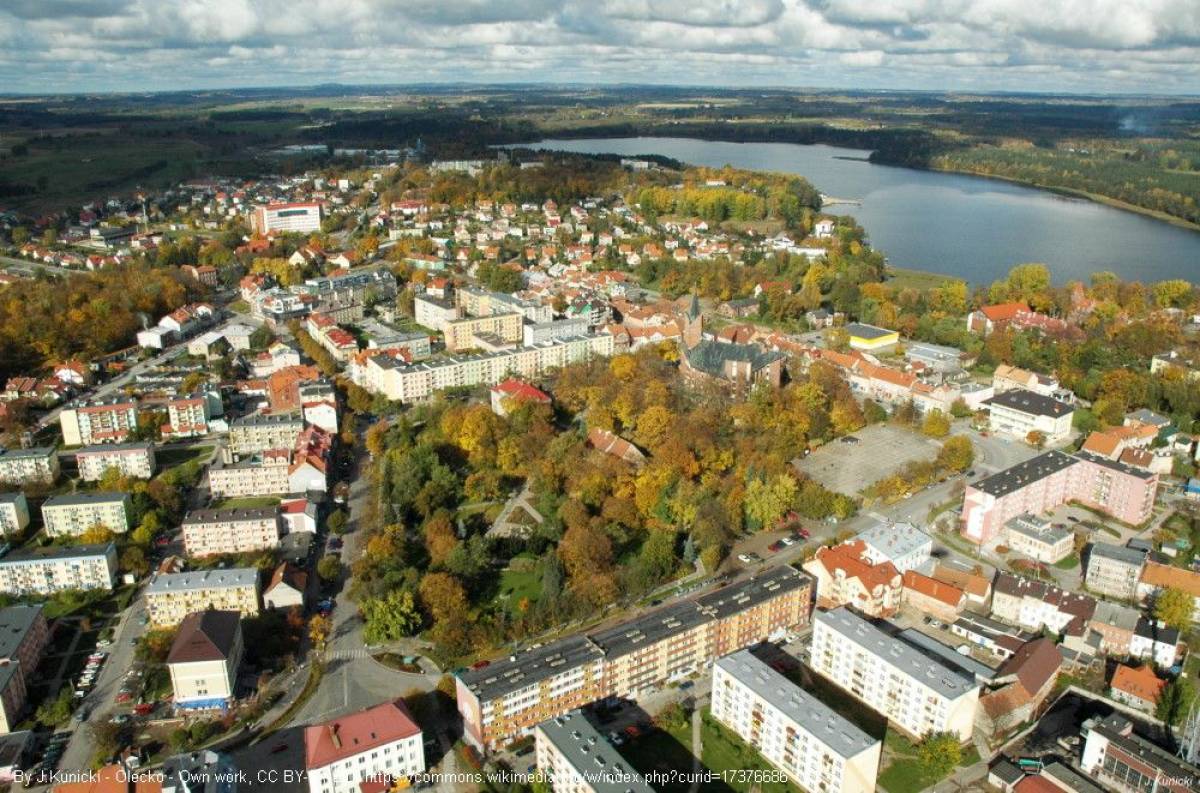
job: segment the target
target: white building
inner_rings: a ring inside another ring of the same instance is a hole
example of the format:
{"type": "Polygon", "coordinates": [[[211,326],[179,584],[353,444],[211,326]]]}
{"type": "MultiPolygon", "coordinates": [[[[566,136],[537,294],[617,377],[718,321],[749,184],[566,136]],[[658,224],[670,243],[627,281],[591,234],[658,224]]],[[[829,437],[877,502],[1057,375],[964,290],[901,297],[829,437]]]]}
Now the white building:
{"type": "Polygon", "coordinates": [[[1142,616],[1137,624],[1130,642],[1130,655],[1135,658],[1150,660],[1160,668],[1169,669],[1177,664],[1179,656],[1179,648],[1181,637],[1179,630],[1169,627],[1162,623],[1142,616]]]}
{"type": "Polygon", "coordinates": [[[112,590],[117,568],[117,556],[115,543],[103,545],[48,546],[18,549],[0,557],[0,592],[16,595],[33,594],[49,594],[70,589],[90,590],[95,589],[112,590]]]}
{"type": "Polygon", "coordinates": [[[412,718],[402,700],[398,699],[324,723],[307,726],[304,733],[305,767],[310,793],[358,793],[363,782],[383,782],[385,790],[388,782],[408,779],[424,772],[425,764],[422,731],[412,718]]]}
{"type": "Polygon", "coordinates": [[[230,423],[229,434],[229,450],[235,454],[245,454],[272,449],[290,449],[294,447],[297,437],[304,428],[304,421],[300,413],[266,415],[256,414],[235,419],[230,423]]]}
{"type": "Polygon", "coordinates": [[[271,231],[294,232],[306,233],[321,230],[322,208],[321,202],[293,202],[291,203],[273,203],[256,207],[251,218],[252,227],[258,233],[265,234],[271,231]]]}
{"type": "Polygon", "coordinates": [[[620,755],[607,739],[596,730],[577,709],[539,723],[534,731],[537,770],[553,782],[553,790],[565,793],[652,793],[652,789],[620,755]]]}
{"type": "Polygon", "coordinates": [[[129,493],[113,492],[80,492],[71,494],[50,497],[43,503],[42,510],[43,525],[48,536],[79,536],[94,526],[100,525],[115,533],[125,533],[129,527],[131,499],[129,493]]]}
{"type": "Polygon", "coordinates": [[[52,447],[34,447],[26,449],[0,449],[0,482],[19,484],[34,483],[51,483],[57,479],[60,469],[60,465],[56,449],[52,447]]]}
{"type": "Polygon", "coordinates": [[[414,297],[414,320],[421,326],[434,330],[441,331],[445,324],[458,318],[459,310],[452,300],[441,298],[426,294],[414,297]]]}
{"type": "Polygon", "coordinates": [[[863,555],[870,564],[875,565],[890,561],[901,574],[925,566],[932,556],[932,538],[910,523],[887,523],[881,522],[857,535],[855,539],[863,542],[865,546],[863,555]]]}
{"type": "Polygon", "coordinates": [[[224,709],[237,697],[237,675],[244,652],[244,646],[239,613],[235,611],[205,610],[190,614],[181,622],[166,661],[172,684],[174,705],[177,709],[190,710],[224,709]]]}
{"type": "Polygon", "coordinates": [[[76,452],[76,460],[81,480],[86,481],[99,481],[108,469],[115,469],[124,477],[147,479],[153,477],[156,467],[154,444],[147,442],[133,443],[97,445],[85,447],[76,452]]]}
{"type": "Polygon", "coordinates": [[[830,611],[817,610],[814,614],[811,653],[811,668],[878,712],[911,737],[918,738],[933,732],[950,732],[964,742],[971,739],[980,690],[974,680],[930,657],[902,639],[889,635],[847,608],[843,607],[830,611]]]}
{"type": "Polygon", "coordinates": [[[1040,517],[1026,514],[1014,518],[1006,522],[1003,536],[1005,542],[1011,550],[1038,561],[1050,564],[1057,563],[1071,554],[1074,548],[1074,536],[1071,532],[1054,527],[1050,521],[1040,517]]]}
{"type": "Polygon", "coordinates": [[[845,793],[874,793],[882,744],[807,691],[796,685],[747,650],[742,650],[716,661],[713,668],[711,714],[806,790],[845,793]]]}
{"type": "Polygon", "coordinates": [[[12,492],[8,493],[0,493],[0,536],[6,537],[24,530],[30,524],[30,516],[27,500],[24,494],[20,492],[12,492]]]}
{"type": "Polygon", "coordinates": [[[77,406],[64,409],[58,414],[65,447],[85,446],[103,443],[123,443],[138,427],[138,403],[136,399],[115,396],[107,398],[88,401],[77,406]]]}
{"type": "Polygon", "coordinates": [[[1074,410],[1072,406],[1047,396],[1023,389],[1013,389],[997,394],[983,403],[989,412],[989,427],[993,432],[1025,441],[1032,432],[1040,433],[1046,445],[1054,445],[1066,440],[1070,435],[1074,410]]]}

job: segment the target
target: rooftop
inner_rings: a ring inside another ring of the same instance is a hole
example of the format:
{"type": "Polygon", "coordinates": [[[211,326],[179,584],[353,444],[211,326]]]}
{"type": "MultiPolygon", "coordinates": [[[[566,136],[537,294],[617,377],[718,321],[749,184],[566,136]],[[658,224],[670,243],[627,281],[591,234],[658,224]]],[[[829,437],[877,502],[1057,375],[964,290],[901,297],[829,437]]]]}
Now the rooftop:
{"type": "Polygon", "coordinates": [[[22,642],[42,611],[42,605],[15,605],[0,609],[0,660],[13,659],[19,646],[22,642]]]}
{"type": "Polygon", "coordinates": [[[851,337],[872,340],[892,335],[898,332],[867,324],[857,323],[849,323],[845,326],[845,330],[851,337]]]}
{"type": "Polygon", "coordinates": [[[950,699],[956,699],[977,687],[973,678],[957,668],[952,668],[919,650],[914,645],[886,633],[874,624],[859,616],[846,607],[828,611],[815,610],[814,623],[827,627],[903,673],[950,699]]]}
{"type": "Polygon", "coordinates": [[[146,594],[155,594],[191,590],[238,588],[258,585],[259,574],[257,568],[223,569],[198,570],[178,573],[158,573],[152,577],[146,589],[146,594]]]}
{"type": "Polygon", "coordinates": [[[43,509],[54,507],[81,506],[86,505],[103,504],[128,501],[131,497],[128,493],[109,491],[98,491],[94,492],[83,492],[52,496],[46,499],[43,505],[43,509]]]}
{"type": "Polygon", "coordinates": [[[585,777],[588,788],[597,793],[652,793],[652,789],[578,710],[544,721],[536,728],[566,759],[575,770],[585,777]]]}
{"type": "Polygon", "coordinates": [[[336,719],[306,727],[304,733],[305,755],[305,768],[310,771],[378,747],[420,734],[421,729],[412,718],[402,699],[397,699],[336,719]]]}
{"type": "Polygon", "coordinates": [[[973,483],[971,487],[998,498],[1007,495],[1035,482],[1066,469],[1078,462],[1074,457],[1058,451],[1049,451],[973,483]]]}
{"type": "Polygon", "coordinates": [[[219,521],[221,522],[259,520],[266,518],[279,517],[279,507],[261,507],[255,508],[203,509],[189,511],[183,521],[183,525],[219,521]]]}
{"type": "Polygon", "coordinates": [[[240,615],[238,611],[210,609],[189,614],[182,621],[167,658],[167,664],[202,662],[218,660],[226,661],[233,650],[240,628],[240,615]]]}
{"type": "Polygon", "coordinates": [[[1027,414],[1057,418],[1063,416],[1071,414],[1074,409],[1071,405],[1040,394],[1022,389],[1012,389],[996,395],[982,402],[990,406],[994,405],[1022,412],[1027,414]]]}
{"type": "Polygon", "coordinates": [[[953,648],[914,628],[900,630],[897,636],[925,655],[947,666],[957,669],[981,682],[993,680],[997,674],[997,670],[967,655],[960,654],[953,648]]]}
{"type": "Polygon", "coordinates": [[[772,706],[811,734],[820,742],[845,759],[851,758],[880,743],[811,693],[792,682],[751,653],[747,648],[717,660],[716,666],[724,670],[772,706]]]}
{"type": "Polygon", "coordinates": [[[924,546],[932,543],[931,537],[910,523],[880,523],[858,534],[855,539],[860,540],[873,550],[889,559],[899,559],[918,551],[924,546]]]}
{"type": "Polygon", "coordinates": [[[64,546],[25,547],[12,551],[0,558],[0,564],[27,563],[93,557],[101,557],[107,555],[110,551],[115,552],[115,543],[106,544],[84,544],[64,546]]]}

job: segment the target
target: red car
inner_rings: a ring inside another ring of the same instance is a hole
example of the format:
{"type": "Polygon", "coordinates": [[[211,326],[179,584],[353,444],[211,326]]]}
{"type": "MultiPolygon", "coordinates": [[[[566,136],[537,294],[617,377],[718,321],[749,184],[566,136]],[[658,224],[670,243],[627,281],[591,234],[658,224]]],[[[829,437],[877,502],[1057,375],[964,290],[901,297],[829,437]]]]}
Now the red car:
{"type": "Polygon", "coordinates": [[[118,703],[125,703],[129,702],[132,698],[132,694],[126,691],[122,691],[117,694],[116,701],[118,703]]]}
{"type": "Polygon", "coordinates": [[[781,541],[776,541],[768,546],[768,550],[774,553],[779,551],[783,549],[784,545],[781,541]]]}
{"type": "Polygon", "coordinates": [[[144,703],[134,706],[134,712],[138,715],[149,715],[154,709],[156,703],[144,703]]]}

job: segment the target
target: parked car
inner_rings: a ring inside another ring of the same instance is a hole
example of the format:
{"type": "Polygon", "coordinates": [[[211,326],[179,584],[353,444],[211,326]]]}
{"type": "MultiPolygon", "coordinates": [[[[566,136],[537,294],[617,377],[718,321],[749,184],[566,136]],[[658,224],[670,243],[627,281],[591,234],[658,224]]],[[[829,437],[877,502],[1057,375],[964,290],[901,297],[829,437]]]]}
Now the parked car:
{"type": "Polygon", "coordinates": [[[785,547],[783,542],[780,540],[773,543],[768,546],[768,550],[773,553],[777,552],[781,550],[785,547]]]}
{"type": "Polygon", "coordinates": [[[793,536],[786,536],[779,541],[784,547],[789,547],[795,544],[798,540],[793,536]]]}

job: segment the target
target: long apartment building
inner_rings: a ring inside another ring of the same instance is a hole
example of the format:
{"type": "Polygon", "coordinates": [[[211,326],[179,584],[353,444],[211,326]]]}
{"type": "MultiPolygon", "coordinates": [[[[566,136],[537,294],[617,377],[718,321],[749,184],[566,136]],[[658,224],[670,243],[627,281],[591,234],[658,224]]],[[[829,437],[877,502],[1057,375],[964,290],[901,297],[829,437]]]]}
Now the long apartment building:
{"type": "Polygon", "coordinates": [[[997,394],[983,403],[989,411],[989,427],[993,432],[1020,440],[1026,440],[1031,433],[1040,433],[1045,443],[1056,444],[1066,440],[1070,434],[1074,407],[1048,396],[1021,388],[1015,388],[997,394]]]}
{"type": "Polygon", "coordinates": [[[598,356],[611,356],[613,352],[613,335],[606,333],[557,340],[534,346],[477,355],[408,364],[386,355],[368,356],[362,363],[351,368],[351,377],[354,382],[369,391],[399,402],[412,402],[427,399],[439,390],[454,387],[494,385],[512,376],[536,379],[550,369],[580,362],[586,362],[598,356]]]}
{"type": "Polygon", "coordinates": [[[457,677],[457,699],[467,741],[480,750],[495,750],[531,732],[538,723],[609,696],[635,699],[665,683],[695,674],[717,658],[807,623],[811,606],[812,578],[788,566],[779,566],[710,593],[676,603],[608,629],[571,636],[491,662],[483,668],[462,671],[457,677]]]}
{"type": "Polygon", "coordinates": [[[158,573],[153,576],[146,588],[146,603],[150,623],[156,627],[170,627],[178,624],[190,613],[212,608],[239,612],[243,618],[255,616],[260,612],[259,573],[255,567],[244,568],[201,570],[178,573],[158,573]]]}
{"type": "Polygon", "coordinates": [[[87,401],[77,406],[63,409],[59,414],[64,446],[87,446],[104,443],[124,443],[137,428],[139,409],[137,399],[115,396],[107,398],[87,401]]]}
{"type": "Polygon", "coordinates": [[[882,715],[908,735],[918,738],[933,732],[950,732],[964,742],[971,738],[980,690],[974,679],[945,664],[942,660],[897,636],[890,634],[844,607],[830,611],[817,611],[813,619],[811,664],[814,671],[833,682],[882,715]]]}
{"type": "Polygon", "coordinates": [[[315,202],[271,203],[255,207],[250,217],[252,226],[257,233],[264,234],[273,231],[306,233],[321,230],[322,204],[315,202]]]}
{"type": "Polygon", "coordinates": [[[795,684],[745,649],[720,659],[713,666],[711,714],[805,790],[845,793],[874,793],[882,744],[813,695],[795,684]]]}
{"type": "Polygon", "coordinates": [[[123,533],[128,530],[130,521],[131,499],[129,493],[115,492],[81,492],[50,497],[43,503],[41,512],[46,533],[52,537],[81,535],[94,526],[102,526],[115,533],[123,533]]]}
{"type": "Polygon", "coordinates": [[[136,443],[94,445],[83,448],[76,452],[76,461],[80,477],[84,481],[98,481],[108,469],[115,469],[124,477],[147,479],[151,478],[155,472],[156,462],[154,446],[149,442],[135,442],[136,443]]]}
{"type": "Polygon", "coordinates": [[[553,781],[553,790],[574,793],[652,793],[653,789],[644,780],[620,755],[608,740],[577,710],[547,720],[538,725],[535,731],[536,764],[539,772],[553,781]]]}
{"type": "Polygon", "coordinates": [[[210,420],[215,413],[213,403],[220,404],[220,397],[214,394],[197,393],[192,395],[175,397],[166,401],[167,415],[167,422],[160,430],[164,438],[186,438],[208,435],[210,420]]]}
{"type": "Polygon", "coordinates": [[[537,301],[524,299],[513,295],[481,289],[477,287],[465,286],[456,291],[455,296],[458,307],[468,315],[476,317],[501,314],[516,313],[532,323],[541,323],[550,321],[553,316],[553,307],[537,301]]]}
{"type": "Polygon", "coordinates": [[[70,589],[90,590],[95,589],[112,590],[117,569],[117,555],[115,543],[93,545],[51,546],[18,549],[0,557],[0,592],[16,595],[35,594],[51,594],[70,589]]]}
{"type": "Polygon", "coordinates": [[[1129,524],[1138,525],[1150,518],[1158,482],[1158,474],[1085,452],[1072,455],[1057,451],[1049,451],[966,486],[964,497],[962,535],[973,542],[986,545],[996,539],[1008,521],[1025,514],[1038,515],[1069,501],[1077,501],[1129,524]]]}
{"type": "Polygon", "coordinates": [[[300,412],[287,414],[259,414],[241,417],[232,421],[229,428],[229,450],[236,454],[246,454],[272,449],[291,449],[295,445],[297,437],[304,429],[304,421],[300,412]]]}
{"type": "Polygon", "coordinates": [[[196,510],[188,513],[182,525],[185,550],[188,555],[198,557],[216,554],[253,552],[278,547],[281,521],[279,507],[267,508],[227,509],[212,509],[196,510]]]}
{"type": "Polygon", "coordinates": [[[12,732],[26,706],[29,687],[49,638],[49,628],[41,605],[17,605],[0,609],[0,735],[12,732]]]}
{"type": "Polygon", "coordinates": [[[451,352],[455,352],[481,347],[475,337],[487,334],[497,337],[502,343],[520,343],[523,339],[523,316],[518,313],[507,313],[473,317],[467,317],[444,322],[442,328],[446,349],[451,352]]]}
{"type": "Polygon", "coordinates": [[[60,462],[55,447],[33,447],[26,449],[0,449],[0,482],[18,484],[41,483],[53,483],[60,473],[60,462]]]}

